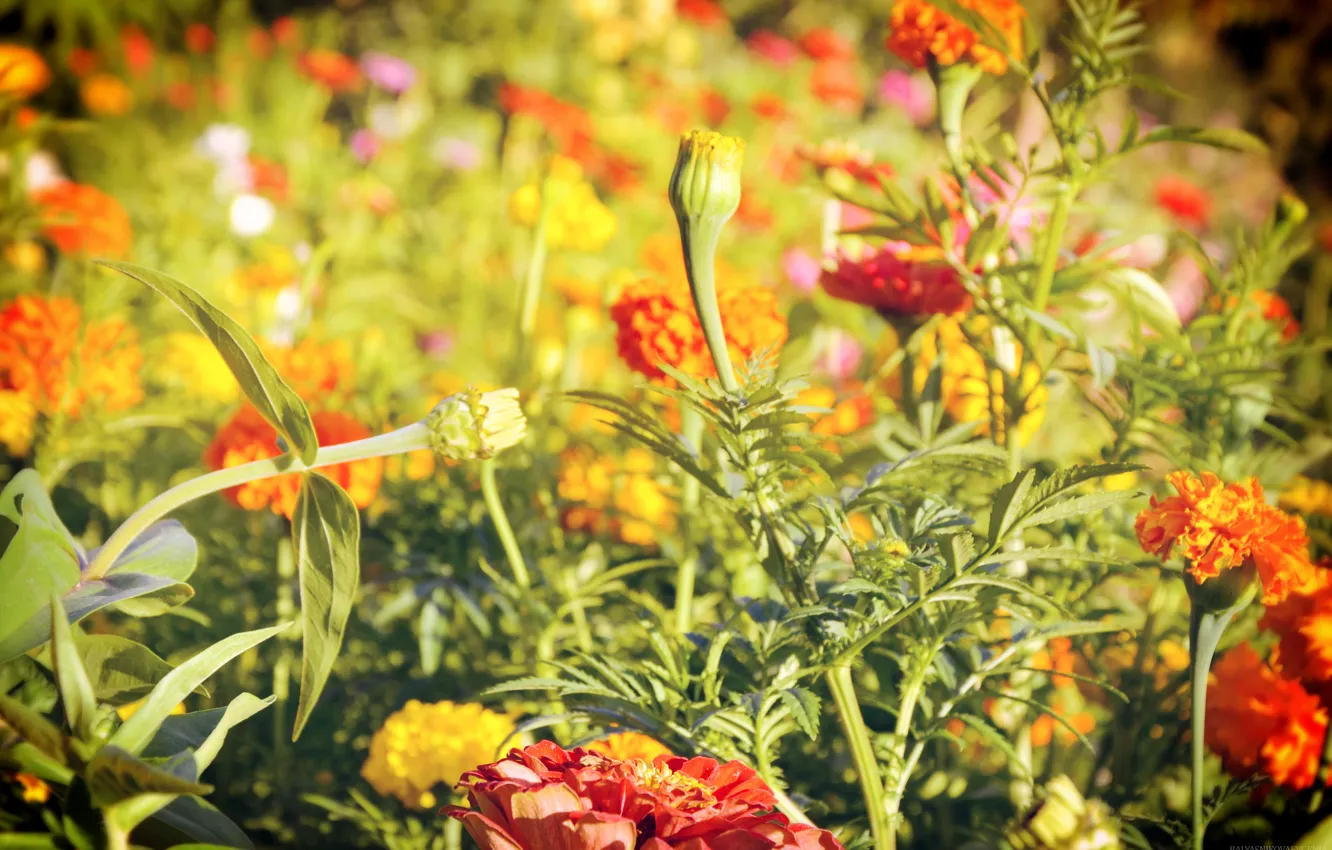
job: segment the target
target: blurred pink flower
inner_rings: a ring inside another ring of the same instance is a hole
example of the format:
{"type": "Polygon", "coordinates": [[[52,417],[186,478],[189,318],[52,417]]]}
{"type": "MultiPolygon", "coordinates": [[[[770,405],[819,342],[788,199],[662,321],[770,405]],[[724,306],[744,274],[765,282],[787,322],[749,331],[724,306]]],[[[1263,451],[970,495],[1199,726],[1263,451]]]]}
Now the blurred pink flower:
{"type": "Polygon", "coordinates": [[[752,52],[776,66],[783,67],[789,66],[799,58],[800,51],[796,44],[788,39],[770,30],[757,30],[746,41],[747,47],[752,52]]]}
{"type": "Polygon", "coordinates": [[[822,351],[815,365],[815,371],[840,381],[854,376],[863,359],[863,347],[849,334],[842,330],[834,328],[826,331],[823,337],[822,351]]]}
{"type": "Polygon", "coordinates": [[[417,347],[426,355],[436,359],[442,359],[454,350],[455,342],[453,334],[449,331],[440,329],[418,334],[417,339],[417,347]]]}
{"type": "Polygon", "coordinates": [[[878,89],[880,99],[886,104],[900,107],[916,126],[922,126],[934,119],[935,107],[934,88],[927,78],[901,70],[890,70],[881,77],[878,89]]]}
{"type": "Polygon", "coordinates": [[[373,160],[380,150],[381,144],[379,137],[370,130],[362,128],[354,132],[350,141],[350,147],[353,154],[361,164],[366,164],[373,160]]]}
{"type": "Polygon", "coordinates": [[[435,159],[446,168],[459,171],[472,171],[481,164],[482,153],[479,147],[474,143],[465,139],[446,137],[438,140],[433,147],[432,151],[435,159]]]}
{"type": "Polygon", "coordinates": [[[1208,282],[1201,268],[1191,256],[1184,255],[1174,262],[1166,273],[1163,285],[1179,316],[1181,323],[1187,324],[1196,316],[1208,289],[1208,282]]]}
{"type": "Polygon", "coordinates": [[[787,278],[799,291],[807,293],[815,289],[822,271],[819,261],[804,250],[796,248],[790,248],[782,254],[782,267],[787,278]]]}
{"type": "Polygon", "coordinates": [[[400,94],[409,89],[415,84],[417,77],[416,69],[405,60],[385,53],[372,51],[363,54],[360,60],[361,70],[374,85],[394,94],[400,94]]]}
{"type": "Polygon", "coordinates": [[[860,207],[842,202],[841,207],[840,225],[842,230],[847,231],[856,230],[873,224],[876,220],[873,213],[860,207]]]}

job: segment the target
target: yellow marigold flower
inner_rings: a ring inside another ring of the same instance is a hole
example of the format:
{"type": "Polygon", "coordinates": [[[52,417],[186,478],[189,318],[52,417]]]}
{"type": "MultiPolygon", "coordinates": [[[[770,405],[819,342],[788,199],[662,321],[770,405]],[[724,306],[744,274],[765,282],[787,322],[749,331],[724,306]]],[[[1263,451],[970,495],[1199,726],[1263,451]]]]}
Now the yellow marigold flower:
{"type": "Polygon", "coordinates": [[[1289,482],[1280,494],[1279,503],[1282,508],[1307,515],[1317,514],[1332,516],[1332,485],[1325,481],[1312,479],[1305,476],[1298,476],[1289,482]]]}
{"type": "Polygon", "coordinates": [[[562,514],[562,525],[568,530],[581,530],[596,534],[611,532],[623,542],[644,546],[654,545],[659,535],[675,529],[675,503],[668,491],[654,479],[655,460],[651,453],[641,448],[628,449],[621,458],[596,455],[587,447],[577,446],[562,453],[556,492],[562,500],[572,503],[562,514]]]}
{"type": "Polygon", "coordinates": [[[581,277],[559,277],[552,281],[553,287],[571,306],[598,309],[602,306],[604,291],[603,287],[593,280],[581,277]]]}
{"type": "Polygon", "coordinates": [[[650,764],[658,755],[672,755],[671,751],[657,740],[645,734],[634,731],[626,731],[611,734],[604,738],[586,745],[585,749],[603,754],[609,758],[622,761],[639,760],[650,764]]]}
{"type": "MultiPolygon", "coordinates": [[[[116,708],[116,713],[122,722],[127,720],[135,714],[142,706],[146,698],[131,703],[120,706],[116,708]]],[[[180,702],[170,712],[171,715],[182,715],[186,713],[186,708],[184,702],[180,702]]]]}
{"type": "MultiPolygon", "coordinates": [[[[588,253],[600,250],[614,234],[617,226],[616,216],[598,198],[592,185],[583,179],[582,168],[573,160],[558,155],[552,159],[547,185],[552,194],[545,229],[546,245],[554,249],[565,248],[588,253]]],[[[522,186],[510,199],[510,216],[519,223],[533,228],[539,222],[542,206],[542,187],[535,183],[522,186]]]]}
{"type": "Polygon", "coordinates": [[[35,273],[43,271],[46,265],[45,252],[37,242],[27,240],[12,242],[6,245],[3,254],[4,260],[12,267],[22,272],[35,273]]]}
{"type": "Polygon", "coordinates": [[[21,796],[24,802],[41,804],[46,802],[50,796],[50,786],[36,775],[20,772],[14,776],[22,788],[21,796]]]}
{"type": "Polygon", "coordinates": [[[37,408],[31,399],[20,391],[0,389],[0,446],[10,455],[16,457],[25,457],[31,447],[34,436],[37,408]]]}
{"type": "Polygon", "coordinates": [[[159,366],[159,374],[169,382],[178,385],[192,396],[221,403],[230,403],[239,398],[240,388],[225,361],[212,343],[198,332],[176,332],[168,335],[166,342],[166,349],[159,366]]]}
{"type": "Polygon", "coordinates": [[[120,79],[112,75],[104,73],[95,73],[86,78],[80,86],[80,95],[85,108],[94,115],[103,116],[121,116],[129,112],[134,102],[133,94],[128,86],[120,79]]]}
{"type": "MultiPolygon", "coordinates": [[[[918,68],[925,68],[931,58],[940,65],[947,66],[965,60],[971,61],[988,73],[1001,74],[1007,70],[1007,59],[1003,53],[982,43],[979,35],[963,23],[926,0],[896,0],[890,16],[890,34],[886,41],[886,47],[904,61],[918,68]]],[[[1018,0],[958,0],[958,5],[977,13],[1001,33],[1010,52],[1021,56],[1023,21],[1026,13],[1018,0]]]]}
{"type": "Polygon", "coordinates": [[[50,70],[40,55],[29,47],[12,44],[0,44],[0,93],[21,98],[28,98],[44,89],[51,80],[50,70]]]}
{"type": "Polygon", "coordinates": [[[1314,571],[1307,554],[1308,540],[1303,521],[1267,504],[1261,485],[1253,477],[1238,483],[1225,484],[1214,473],[1204,472],[1198,477],[1182,470],[1170,473],[1166,479],[1178,494],[1164,499],[1153,496],[1149,507],[1139,514],[1134,527],[1143,551],[1166,558],[1177,545],[1189,565],[1187,570],[1199,584],[1220,575],[1221,571],[1254,563],[1262,583],[1264,605],[1277,603],[1312,579],[1314,571]]]}
{"type": "Polygon", "coordinates": [[[432,789],[441,784],[450,787],[456,784],[464,772],[493,760],[501,746],[514,730],[513,718],[477,704],[443,701],[431,704],[411,700],[390,716],[372,738],[369,755],[360,774],[380,795],[397,797],[405,806],[420,809],[432,808],[436,802],[432,789]]]}

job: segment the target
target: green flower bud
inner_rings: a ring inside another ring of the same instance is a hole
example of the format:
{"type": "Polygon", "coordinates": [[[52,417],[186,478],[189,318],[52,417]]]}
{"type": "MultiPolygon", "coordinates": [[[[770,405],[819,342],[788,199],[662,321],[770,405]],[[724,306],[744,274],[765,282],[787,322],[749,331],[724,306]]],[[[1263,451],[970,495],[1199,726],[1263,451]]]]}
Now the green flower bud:
{"type": "Polygon", "coordinates": [[[741,195],[740,177],[744,151],[744,141],[712,131],[696,130],[682,135],[669,190],[669,199],[680,222],[710,220],[719,225],[730,219],[738,208],[741,195]]]}
{"type": "Polygon", "coordinates": [[[1010,827],[1005,837],[1006,846],[1015,850],[1118,850],[1120,843],[1118,825],[1110,816],[1105,805],[1099,801],[1086,802],[1070,778],[1062,775],[1053,779],[1045,787],[1047,797],[1019,822],[1010,827]]]}
{"type": "Polygon", "coordinates": [[[429,429],[431,448],[437,457],[453,461],[486,459],[520,442],[525,431],[526,420],[519,404],[517,389],[508,388],[482,393],[470,388],[466,391],[450,396],[439,403],[427,417],[426,424],[429,429]]]}

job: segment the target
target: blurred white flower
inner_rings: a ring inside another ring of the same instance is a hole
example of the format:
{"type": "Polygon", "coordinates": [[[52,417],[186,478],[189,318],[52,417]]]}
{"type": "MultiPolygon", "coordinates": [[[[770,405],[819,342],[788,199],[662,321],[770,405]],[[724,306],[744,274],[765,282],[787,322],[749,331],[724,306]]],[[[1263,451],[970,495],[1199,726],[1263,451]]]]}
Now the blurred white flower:
{"type": "Polygon", "coordinates": [[[36,192],[67,179],[54,155],[45,151],[36,151],[27,158],[25,165],[25,179],[28,192],[36,192]]]}
{"type": "Polygon", "coordinates": [[[368,125],[375,134],[383,139],[398,140],[408,135],[420,126],[425,113],[420,104],[410,101],[398,101],[400,102],[378,104],[370,109],[368,117],[368,125]]]}
{"type": "Polygon", "coordinates": [[[249,153],[251,142],[250,134],[245,128],[234,124],[219,124],[215,123],[208,126],[196,142],[196,148],[198,152],[221,165],[225,165],[243,161],[249,153]]]}
{"type": "Polygon", "coordinates": [[[250,192],[253,187],[253,172],[248,162],[242,159],[237,161],[220,163],[213,185],[216,196],[223,199],[230,198],[240,194],[250,192]]]}
{"type": "Polygon", "coordinates": [[[275,219],[276,208],[268,199],[252,194],[240,194],[230,204],[230,223],[232,232],[242,237],[253,237],[262,235],[270,229],[275,219]]]}

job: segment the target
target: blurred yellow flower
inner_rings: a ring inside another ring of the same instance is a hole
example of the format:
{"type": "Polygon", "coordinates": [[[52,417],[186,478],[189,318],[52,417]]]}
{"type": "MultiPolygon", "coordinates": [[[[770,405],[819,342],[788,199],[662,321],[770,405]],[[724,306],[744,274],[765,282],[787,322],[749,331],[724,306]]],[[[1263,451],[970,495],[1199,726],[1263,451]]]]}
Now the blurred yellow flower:
{"type": "Polygon", "coordinates": [[[613,532],[620,541],[642,546],[654,545],[659,535],[675,529],[675,503],[668,491],[652,476],[656,461],[651,452],[641,448],[631,448],[620,457],[597,455],[585,447],[579,446],[562,452],[557,484],[558,497],[572,504],[562,513],[562,524],[568,530],[579,530],[597,534],[613,532]]]}
{"type": "Polygon", "coordinates": [[[80,96],[85,107],[90,113],[100,116],[120,116],[125,114],[132,108],[134,100],[133,94],[127,85],[117,77],[104,73],[91,74],[80,86],[80,96]]]}
{"type": "Polygon", "coordinates": [[[34,241],[27,240],[11,242],[5,246],[3,254],[5,262],[19,271],[30,273],[35,273],[44,270],[46,263],[45,253],[41,245],[34,241]]]}
{"type": "MultiPolygon", "coordinates": [[[[127,720],[135,714],[142,706],[146,698],[117,707],[115,711],[122,722],[127,720]]],[[[186,713],[185,703],[180,702],[170,711],[170,715],[182,715],[186,713]]]]}
{"type": "Polygon", "coordinates": [[[1136,471],[1130,471],[1123,473],[1102,478],[1102,486],[1107,491],[1121,491],[1131,489],[1137,485],[1140,477],[1136,471]]]}
{"type": "Polygon", "coordinates": [[[650,763],[659,755],[672,755],[671,751],[657,740],[645,734],[633,730],[611,734],[604,738],[587,744],[585,748],[591,751],[600,753],[610,758],[625,761],[639,760],[650,763]]]}
{"type": "Polygon", "coordinates": [[[1312,479],[1305,476],[1297,476],[1289,482],[1281,492],[1279,500],[1280,507],[1306,515],[1317,514],[1332,516],[1332,485],[1325,481],[1312,479]]]}
{"type": "Polygon", "coordinates": [[[397,797],[405,806],[420,809],[432,808],[437,802],[431,789],[441,784],[451,787],[457,783],[464,772],[495,759],[499,748],[514,730],[513,719],[477,704],[443,701],[431,704],[411,700],[390,716],[372,738],[368,757],[360,774],[381,795],[397,797]]]}
{"type": "Polygon", "coordinates": [[[50,788],[47,783],[35,775],[20,772],[14,775],[22,789],[21,795],[24,802],[35,803],[44,803],[50,798],[50,788]]]}
{"type": "Polygon", "coordinates": [[[50,70],[40,55],[29,47],[12,44],[0,44],[0,94],[10,95],[20,98],[27,98],[42,90],[49,84],[51,77],[50,70]]]}
{"type": "MultiPolygon", "coordinates": [[[[552,194],[545,229],[546,244],[553,249],[566,249],[583,252],[600,251],[615,233],[617,222],[615,215],[599,200],[592,185],[583,179],[582,168],[574,161],[562,156],[552,158],[547,184],[552,194]]],[[[542,213],[542,187],[533,182],[518,189],[510,199],[509,212],[514,221],[529,227],[535,227],[542,213]]]]}
{"type": "Polygon", "coordinates": [[[230,403],[239,398],[240,388],[222,356],[210,341],[199,333],[191,332],[175,332],[168,335],[166,342],[166,350],[158,366],[159,375],[169,383],[178,385],[192,396],[222,403],[230,403]]]}
{"type": "Polygon", "coordinates": [[[25,456],[31,447],[34,435],[37,410],[31,398],[22,392],[11,390],[0,390],[0,446],[10,455],[16,457],[25,456]]]}

